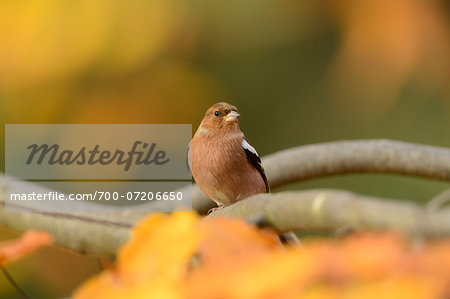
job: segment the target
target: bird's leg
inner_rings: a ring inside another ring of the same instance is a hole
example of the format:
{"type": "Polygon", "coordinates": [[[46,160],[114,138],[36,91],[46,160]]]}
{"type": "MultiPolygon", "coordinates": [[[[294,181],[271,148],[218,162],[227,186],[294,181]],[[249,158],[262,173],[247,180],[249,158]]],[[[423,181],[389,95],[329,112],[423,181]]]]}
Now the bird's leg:
{"type": "Polygon", "coordinates": [[[207,214],[209,215],[210,214],[216,211],[217,210],[221,209],[225,207],[224,205],[218,205],[218,207],[213,208],[209,210],[207,214]]]}

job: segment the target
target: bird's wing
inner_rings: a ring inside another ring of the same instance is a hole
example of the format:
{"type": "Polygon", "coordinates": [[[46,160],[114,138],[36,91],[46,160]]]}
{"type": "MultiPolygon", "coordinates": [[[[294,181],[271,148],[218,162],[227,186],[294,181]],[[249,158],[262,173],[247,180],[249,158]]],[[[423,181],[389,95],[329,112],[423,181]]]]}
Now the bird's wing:
{"type": "Polygon", "coordinates": [[[257,169],[264,181],[266,188],[266,192],[267,194],[270,190],[270,189],[267,178],[266,177],[264,169],[262,165],[261,160],[258,154],[254,148],[250,143],[248,139],[244,136],[242,143],[242,147],[250,163],[257,169]]]}

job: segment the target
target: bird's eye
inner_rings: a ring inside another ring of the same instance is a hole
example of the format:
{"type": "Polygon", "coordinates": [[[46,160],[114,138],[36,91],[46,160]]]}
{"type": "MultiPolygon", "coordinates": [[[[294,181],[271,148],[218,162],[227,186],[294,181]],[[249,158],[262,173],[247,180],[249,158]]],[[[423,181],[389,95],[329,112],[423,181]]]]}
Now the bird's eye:
{"type": "Polygon", "coordinates": [[[219,116],[220,114],[220,112],[219,111],[215,111],[214,114],[215,116],[219,116]]]}

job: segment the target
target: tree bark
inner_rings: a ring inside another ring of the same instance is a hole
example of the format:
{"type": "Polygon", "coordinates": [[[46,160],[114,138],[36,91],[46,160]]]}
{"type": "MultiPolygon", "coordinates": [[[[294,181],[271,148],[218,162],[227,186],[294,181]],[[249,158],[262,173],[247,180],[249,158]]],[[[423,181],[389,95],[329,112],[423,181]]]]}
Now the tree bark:
{"type": "MultiPolygon", "coordinates": [[[[447,199],[440,198],[430,209],[407,201],[397,201],[354,194],[349,192],[336,190],[313,190],[256,195],[213,213],[209,217],[222,216],[244,218],[251,221],[262,219],[280,232],[303,230],[311,231],[328,231],[342,228],[351,229],[391,229],[427,237],[441,237],[450,235],[450,208],[439,208],[447,199]]],[[[386,140],[359,140],[357,141],[342,141],[297,147],[275,153],[264,158],[263,163],[272,188],[293,182],[318,177],[348,173],[386,173],[410,175],[450,181],[450,149],[386,140]]],[[[120,245],[128,239],[133,224],[143,217],[146,213],[47,213],[35,211],[21,212],[5,211],[5,191],[0,189],[0,224],[22,231],[29,229],[41,229],[50,232],[54,237],[57,244],[80,252],[85,252],[114,255],[120,245]]],[[[201,213],[216,205],[206,198],[196,186],[193,192],[193,208],[201,213]]],[[[29,183],[24,182],[29,190],[29,183]]]]}
{"type": "Polygon", "coordinates": [[[243,218],[252,221],[261,221],[274,228],[281,233],[291,231],[332,231],[340,229],[361,230],[394,230],[411,235],[417,235],[429,238],[450,237],[450,208],[431,210],[411,202],[372,197],[339,190],[323,190],[294,191],[271,194],[259,194],[237,203],[211,213],[207,218],[220,217],[243,218]]]}
{"type": "MultiPolygon", "coordinates": [[[[296,147],[277,152],[264,157],[262,161],[271,189],[291,183],[321,177],[352,173],[380,173],[406,175],[446,181],[450,181],[450,149],[390,140],[357,140],[353,141],[337,141],[296,147]]],[[[193,195],[193,208],[203,214],[216,205],[205,196],[195,185],[193,195]]]]}

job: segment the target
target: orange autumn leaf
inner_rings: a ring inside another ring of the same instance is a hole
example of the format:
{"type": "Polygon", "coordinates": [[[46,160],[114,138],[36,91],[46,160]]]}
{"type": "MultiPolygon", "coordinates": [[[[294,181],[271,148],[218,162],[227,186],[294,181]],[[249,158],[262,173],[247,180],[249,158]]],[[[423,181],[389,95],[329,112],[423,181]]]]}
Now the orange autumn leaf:
{"type": "Polygon", "coordinates": [[[19,238],[15,240],[3,242],[0,243],[0,264],[2,264],[9,261],[16,260],[34,251],[40,247],[52,244],[52,238],[47,232],[39,231],[27,231],[19,238]]]}
{"type": "Polygon", "coordinates": [[[186,283],[186,284],[192,287],[187,288],[185,296],[188,298],[203,298],[206,296],[214,297],[219,295],[224,298],[229,298],[226,296],[241,293],[239,290],[239,284],[235,283],[240,281],[242,276],[244,278],[252,276],[247,272],[252,270],[261,271],[251,265],[257,265],[268,257],[274,256],[275,252],[285,252],[280,242],[276,233],[271,230],[265,229],[261,230],[240,220],[221,218],[215,218],[201,223],[201,228],[205,232],[203,240],[199,243],[198,254],[200,261],[200,265],[191,272],[186,283]],[[204,283],[205,277],[209,277],[208,283],[204,283]],[[232,286],[236,286],[238,289],[233,289],[232,286]]]}
{"type": "Polygon", "coordinates": [[[239,254],[248,256],[251,251],[254,257],[259,253],[269,253],[276,248],[281,248],[275,233],[267,231],[262,232],[256,228],[238,220],[220,219],[209,221],[200,221],[199,217],[193,213],[179,212],[170,216],[159,214],[154,215],[143,221],[134,228],[132,237],[129,242],[120,249],[115,268],[91,279],[75,292],[74,298],[122,298],[126,296],[132,298],[146,298],[150,297],[167,298],[176,298],[181,296],[185,281],[196,257],[200,258],[202,264],[222,260],[226,261],[239,254]]]}
{"type": "Polygon", "coordinates": [[[201,238],[199,227],[198,216],[193,213],[180,212],[169,216],[161,214],[157,214],[144,220],[135,227],[131,239],[119,251],[115,268],[104,272],[100,275],[93,278],[75,292],[74,298],[124,298],[125,293],[129,298],[179,298],[180,288],[180,283],[187,272],[187,267],[201,238]]]}
{"type": "Polygon", "coordinates": [[[123,280],[132,283],[144,282],[157,276],[165,277],[168,279],[179,279],[183,276],[185,271],[184,266],[187,264],[194,253],[201,236],[201,233],[198,228],[198,218],[195,214],[180,212],[170,217],[162,214],[151,217],[137,225],[133,232],[133,236],[129,242],[123,246],[118,254],[117,263],[117,273],[123,280]]]}
{"type": "Polygon", "coordinates": [[[394,234],[369,234],[359,235],[357,234],[345,240],[341,245],[340,252],[338,253],[345,266],[346,270],[350,274],[362,278],[375,279],[378,277],[382,276],[391,269],[396,268],[401,260],[405,250],[405,240],[398,235],[394,234]]]}
{"type": "Polygon", "coordinates": [[[120,278],[114,272],[108,271],[104,271],[104,272],[87,281],[82,287],[75,291],[73,298],[85,298],[89,299],[94,298],[124,298],[143,299],[152,298],[171,299],[182,298],[181,293],[180,286],[176,284],[164,277],[159,278],[155,276],[153,280],[146,281],[146,283],[134,284],[129,284],[122,282],[120,278]]]}
{"type": "Polygon", "coordinates": [[[201,228],[205,235],[199,245],[199,254],[204,264],[208,264],[228,260],[226,259],[242,257],[246,258],[259,256],[260,254],[269,253],[276,249],[280,249],[280,243],[277,234],[270,230],[262,230],[248,224],[240,220],[221,218],[217,218],[212,220],[204,221],[200,223],[201,228]]]}
{"type": "Polygon", "coordinates": [[[285,248],[279,243],[276,233],[268,229],[261,229],[239,220],[227,219],[212,219],[204,221],[194,213],[176,213],[172,215],[154,215],[140,223],[134,230],[131,240],[120,249],[115,267],[89,280],[76,291],[74,298],[231,298],[337,298],[445,298],[450,296],[450,241],[445,241],[425,243],[422,247],[413,246],[406,238],[394,233],[359,233],[345,238],[304,241],[301,248],[285,248]]]}
{"type": "Polygon", "coordinates": [[[301,253],[296,251],[275,250],[274,252],[265,254],[255,258],[251,258],[251,251],[249,251],[246,258],[230,259],[215,263],[215,267],[206,265],[195,270],[191,274],[187,283],[186,294],[186,298],[243,298],[297,298],[300,291],[318,276],[320,272],[320,261],[314,256],[310,256],[305,252],[301,253]]]}

